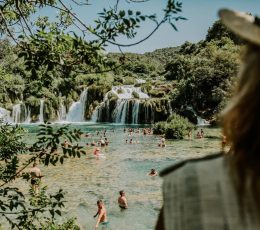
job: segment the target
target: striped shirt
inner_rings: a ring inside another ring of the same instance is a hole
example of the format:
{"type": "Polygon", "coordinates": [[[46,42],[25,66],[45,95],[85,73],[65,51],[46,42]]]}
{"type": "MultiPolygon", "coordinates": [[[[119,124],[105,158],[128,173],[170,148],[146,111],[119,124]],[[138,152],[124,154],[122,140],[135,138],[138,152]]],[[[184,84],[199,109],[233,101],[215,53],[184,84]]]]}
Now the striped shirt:
{"type": "Polygon", "coordinates": [[[241,209],[239,205],[236,193],[230,177],[226,159],[222,154],[216,155],[197,160],[190,160],[182,162],[161,173],[164,178],[163,189],[164,204],[163,208],[164,222],[164,229],[167,230],[249,230],[260,230],[260,225],[257,214],[257,210],[251,197],[247,197],[250,204],[245,211],[244,218],[241,218],[241,209]]]}

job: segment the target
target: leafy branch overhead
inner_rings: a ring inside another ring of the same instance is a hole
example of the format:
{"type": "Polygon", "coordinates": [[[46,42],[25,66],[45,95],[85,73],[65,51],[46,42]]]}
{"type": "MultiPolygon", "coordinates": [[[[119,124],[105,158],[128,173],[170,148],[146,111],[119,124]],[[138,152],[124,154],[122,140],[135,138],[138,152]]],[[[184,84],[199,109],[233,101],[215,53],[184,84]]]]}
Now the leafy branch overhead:
{"type": "MultiPolygon", "coordinates": [[[[87,21],[84,15],[77,14],[77,7],[86,8],[90,7],[90,1],[78,1],[72,0],[68,1],[56,0],[36,0],[14,1],[4,0],[0,7],[0,32],[2,37],[7,36],[13,40],[19,48],[19,57],[24,58],[27,70],[32,71],[32,78],[37,78],[39,69],[46,73],[55,69],[65,74],[69,74],[73,71],[85,73],[102,72],[107,71],[114,67],[114,63],[107,61],[104,49],[106,45],[111,44],[120,47],[132,46],[141,43],[147,39],[164,23],[168,23],[177,31],[174,21],[186,19],[180,15],[182,7],[182,3],[174,0],[168,0],[160,19],[155,13],[149,15],[131,9],[125,10],[120,8],[124,1],[120,0],[114,1],[114,6],[103,10],[95,21],[87,21]],[[146,36],[138,41],[131,42],[127,44],[122,44],[118,42],[118,38],[126,37],[128,39],[134,39],[137,34],[139,27],[146,21],[153,22],[155,25],[153,30],[146,36]],[[43,14],[43,8],[58,15],[54,18],[51,18],[43,14]],[[37,20],[34,19],[38,16],[37,20]]],[[[149,1],[126,1],[130,7],[143,2],[150,2],[149,1]]]]}

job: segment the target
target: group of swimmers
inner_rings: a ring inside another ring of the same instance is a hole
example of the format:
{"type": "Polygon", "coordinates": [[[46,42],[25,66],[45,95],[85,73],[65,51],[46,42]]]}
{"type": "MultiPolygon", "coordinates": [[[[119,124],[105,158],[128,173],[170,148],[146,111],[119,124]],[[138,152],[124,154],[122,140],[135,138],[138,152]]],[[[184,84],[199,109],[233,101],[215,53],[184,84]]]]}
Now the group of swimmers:
{"type": "MultiPolygon", "coordinates": [[[[106,227],[110,224],[109,223],[107,216],[107,212],[103,200],[98,200],[97,202],[97,206],[98,208],[97,213],[93,216],[95,219],[98,215],[98,217],[97,221],[95,225],[95,229],[98,229],[99,225],[100,224],[105,227],[106,227]]],[[[120,190],[122,191],[119,191],[118,204],[121,209],[127,209],[128,207],[128,205],[124,190],[120,190]]]]}
{"type": "MultiPolygon", "coordinates": [[[[107,216],[107,212],[103,200],[98,200],[97,202],[97,206],[98,208],[97,213],[92,217],[96,218],[98,215],[98,217],[97,221],[95,225],[95,229],[98,229],[99,225],[100,224],[105,227],[106,227],[110,224],[109,223],[107,216]]],[[[124,190],[120,190],[119,193],[118,201],[118,205],[122,210],[127,209],[128,209],[128,204],[125,192],[124,190]]],[[[158,175],[157,171],[153,168],[148,174],[149,176],[153,177],[158,175]]]]}

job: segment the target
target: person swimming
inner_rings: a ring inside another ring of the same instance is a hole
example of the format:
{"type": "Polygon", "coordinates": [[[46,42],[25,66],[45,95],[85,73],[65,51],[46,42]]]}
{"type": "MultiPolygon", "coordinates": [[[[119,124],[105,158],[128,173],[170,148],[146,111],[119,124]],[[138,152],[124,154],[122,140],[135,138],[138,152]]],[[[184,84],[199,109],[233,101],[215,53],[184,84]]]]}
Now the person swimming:
{"type": "Polygon", "coordinates": [[[157,176],[158,174],[155,169],[151,169],[150,173],[147,175],[152,176],[157,176]]]}
{"type": "Polygon", "coordinates": [[[107,217],[107,212],[104,204],[102,200],[98,200],[97,203],[98,210],[96,214],[92,217],[96,218],[94,217],[98,216],[98,218],[94,229],[98,229],[99,224],[103,225],[104,226],[108,226],[109,223],[107,217]]]}
{"type": "Polygon", "coordinates": [[[128,207],[127,200],[125,194],[126,193],[122,190],[120,191],[119,192],[120,196],[118,198],[118,204],[121,209],[127,209],[128,207]]]}

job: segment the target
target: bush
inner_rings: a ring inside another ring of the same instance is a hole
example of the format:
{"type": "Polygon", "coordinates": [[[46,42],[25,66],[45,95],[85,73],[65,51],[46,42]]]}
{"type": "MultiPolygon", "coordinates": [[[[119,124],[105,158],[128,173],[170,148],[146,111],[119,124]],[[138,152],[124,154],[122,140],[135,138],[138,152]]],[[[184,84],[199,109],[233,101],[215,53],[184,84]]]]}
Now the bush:
{"type": "Polygon", "coordinates": [[[162,134],[165,134],[166,129],[168,124],[166,123],[168,122],[163,121],[161,122],[159,122],[155,123],[153,130],[154,135],[155,134],[160,134],[158,135],[162,134]]]}
{"type": "Polygon", "coordinates": [[[149,94],[150,96],[160,98],[165,96],[165,92],[164,91],[152,89],[152,90],[149,91],[149,94]]]}
{"type": "Polygon", "coordinates": [[[182,116],[175,114],[174,114],[169,118],[168,118],[167,122],[159,122],[155,124],[154,129],[154,134],[165,134],[165,137],[168,139],[183,139],[188,133],[191,129],[194,129],[194,125],[188,121],[188,119],[182,117],[182,116]]]}

